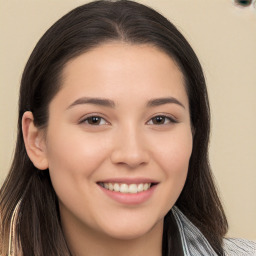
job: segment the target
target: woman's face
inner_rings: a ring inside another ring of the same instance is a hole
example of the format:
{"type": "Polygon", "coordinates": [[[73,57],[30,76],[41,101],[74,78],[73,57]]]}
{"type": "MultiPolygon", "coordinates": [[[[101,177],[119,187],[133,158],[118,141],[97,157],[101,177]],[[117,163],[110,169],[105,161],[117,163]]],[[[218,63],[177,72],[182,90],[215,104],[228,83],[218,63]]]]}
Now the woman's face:
{"type": "Polygon", "coordinates": [[[104,235],[121,239],[129,239],[142,236],[158,225],[162,226],[164,216],[172,207],[182,191],[186,179],[189,161],[192,149],[192,136],[190,122],[188,98],[184,86],[183,76],[178,67],[169,56],[155,47],[148,45],[136,45],[117,42],[103,44],[83,54],[67,63],[63,72],[62,88],[53,99],[49,107],[49,121],[45,143],[45,151],[53,186],[59,199],[61,219],[65,229],[82,229],[93,234],[104,235]]]}

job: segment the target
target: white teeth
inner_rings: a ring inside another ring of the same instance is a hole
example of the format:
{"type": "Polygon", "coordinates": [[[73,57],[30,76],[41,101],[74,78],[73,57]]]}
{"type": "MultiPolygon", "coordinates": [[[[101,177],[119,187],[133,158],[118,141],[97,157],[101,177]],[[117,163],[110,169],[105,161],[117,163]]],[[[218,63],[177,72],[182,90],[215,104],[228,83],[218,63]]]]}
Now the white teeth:
{"type": "Polygon", "coordinates": [[[138,192],[137,185],[136,184],[132,184],[130,185],[129,186],[129,193],[137,193],[138,192]]]}
{"type": "Polygon", "coordinates": [[[130,185],[122,183],[123,184],[115,183],[102,183],[98,184],[100,185],[106,189],[117,192],[126,193],[130,193],[134,194],[140,192],[148,190],[151,186],[151,183],[146,183],[134,184],[130,184],[130,185]]]}
{"type": "Polygon", "coordinates": [[[143,189],[144,191],[148,189],[149,188],[149,184],[147,183],[146,182],[143,186],[143,189]]]}
{"type": "Polygon", "coordinates": [[[126,184],[121,184],[120,188],[120,192],[123,193],[128,193],[129,189],[128,185],[126,184]]]}
{"type": "Polygon", "coordinates": [[[114,191],[119,192],[120,190],[119,184],[115,183],[114,186],[114,191]]]}
{"type": "Polygon", "coordinates": [[[109,188],[108,189],[112,191],[114,190],[114,188],[112,184],[113,183],[109,183],[108,187],[109,185],[109,188]]]}
{"type": "Polygon", "coordinates": [[[138,192],[142,192],[144,187],[143,184],[139,184],[138,187],[138,192]]]}

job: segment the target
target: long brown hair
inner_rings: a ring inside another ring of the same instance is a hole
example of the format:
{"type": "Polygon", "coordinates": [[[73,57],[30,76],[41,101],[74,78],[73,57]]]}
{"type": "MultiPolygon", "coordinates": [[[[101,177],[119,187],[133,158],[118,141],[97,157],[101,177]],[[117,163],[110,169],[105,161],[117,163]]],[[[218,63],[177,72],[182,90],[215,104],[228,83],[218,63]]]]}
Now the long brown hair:
{"type": "MultiPolygon", "coordinates": [[[[200,229],[218,255],[223,255],[222,240],[227,230],[227,221],[214,184],[213,178],[208,161],[208,148],[210,125],[210,113],[206,86],[202,69],[197,57],[187,41],[171,22],[152,9],[136,2],[122,0],[120,1],[96,1],[76,8],[57,21],[43,36],[38,42],[27,63],[21,80],[19,106],[18,131],[16,149],[11,169],[0,191],[1,224],[3,245],[8,242],[10,224],[12,215],[16,205],[21,200],[15,233],[19,241],[24,255],[53,256],[62,256],[71,255],[63,234],[59,217],[58,200],[51,183],[48,170],[41,171],[34,166],[27,155],[24,144],[21,126],[21,120],[25,111],[33,111],[35,125],[40,128],[47,128],[49,103],[59,90],[61,86],[61,75],[64,65],[71,59],[107,41],[122,41],[134,44],[149,44],[157,47],[166,53],[177,63],[185,78],[185,85],[189,101],[191,123],[194,131],[193,148],[189,166],[188,175],[184,188],[176,203],[177,207],[200,229]]],[[[165,218],[163,240],[163,255],[183,255],[182,249],[177,230],[173,216],[170,211],[165,218]]],[[[4,246],[2,254],[7,255],[7,248],[4,246]]]]}

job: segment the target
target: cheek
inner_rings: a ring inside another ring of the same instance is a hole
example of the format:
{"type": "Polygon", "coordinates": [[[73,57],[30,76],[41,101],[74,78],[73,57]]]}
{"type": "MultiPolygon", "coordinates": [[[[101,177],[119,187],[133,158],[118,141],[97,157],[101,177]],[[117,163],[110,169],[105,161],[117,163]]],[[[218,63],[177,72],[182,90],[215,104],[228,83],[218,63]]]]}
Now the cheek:
{"type": "Polygon", "coordinates": [[[190,131],[182,133],[177,133],[173,136],[169,136],[163,141],[162,145],[158,144],[155,151],[155,158],[159,167],[162,169],[163,177],[164,182],[163,183],[161,194],[161,202],[159,202],[162,206],[163,212],[163,216],[170,210],[175,203],[179,196],[184,186],[186,179],[188,170],[189,162],[192,150],[192,135],[190,131]]]}
{"type": "Polygon", "coordinates": [[[106,148],[107,142],[103,139],[96,139],[97,135],[85,136],[84,132],[76,132],[67,130],[65,131],[61,131],[56,134],[49,132],[48,136],[47,153],[49,164],[49,170],[53,186],[57,194],[61,197],[64,195],[70,195],[70,197],[77,197],[84,189],[84,181],[93,181],[91,178],[95,172],[102,164],[108,153],[108,148],[106,148]]]}
{"type": "Polygon", "coordinates": [[[96,166],[100,165],[104,158],[107,151],[106,145],[107,145],[106,139],[97,138],[97,135],[89,135],[82,132],[73,132],[67,130],[54,135],[55,134],[48,133],[47,154],[50,169],[63,172],[64,171],[72,170],[72,174],[79,173],[81,169],[82,171],[88,175],[94,170],[96,166]],[[87,172],[84,171],[87,170],[87,172]]]}
{"type": "Polygon", "coordinates": [[[155,158],[164,171],[166,176],[171,175],[176,175],[178,176],[187,171],[190,158],[192,151],[193,140],[192,135],[190,130],[186,129],[184,131],[178,132],[166,137],[161,139],[162,143],[160,144],[156,144],[155,151],[154,151],[156,156],[155,158]]]}
{"type": "MultiPolygon", "coordinates": [[[[85,205],[90,204],[90,199],[86,195],[92,194],[91,193],[90,189],[94,182],[94,174],[101,166],[108,154],[109,150],[106,145],[111,144],[103,138],[99,139],[99,135],[91,135],[89,136],[82,132],[76,132],[67,130],[58,132],[58,134],[48,133],[47,151],[51,181],[60,203],[69,209],[81,209],[81,197],[82,197],[85,205]]],[[[77,210],[77,214],[79,215],[79,210],[77,210]]]]}

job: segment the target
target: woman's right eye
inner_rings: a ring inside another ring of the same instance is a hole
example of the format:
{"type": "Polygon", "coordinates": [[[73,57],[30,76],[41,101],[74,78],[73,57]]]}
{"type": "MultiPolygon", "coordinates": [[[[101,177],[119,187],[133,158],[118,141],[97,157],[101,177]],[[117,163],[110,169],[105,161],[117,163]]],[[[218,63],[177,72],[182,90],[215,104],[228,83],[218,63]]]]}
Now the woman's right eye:
{"type": "Polygon", "coordinates": [[[81,120],[79,123],[84,124],[86,124],[98,126],[108,124],[108,122],[103,118],[99,116],[89,116],[91,117],[87,117],[81,120]]]}

